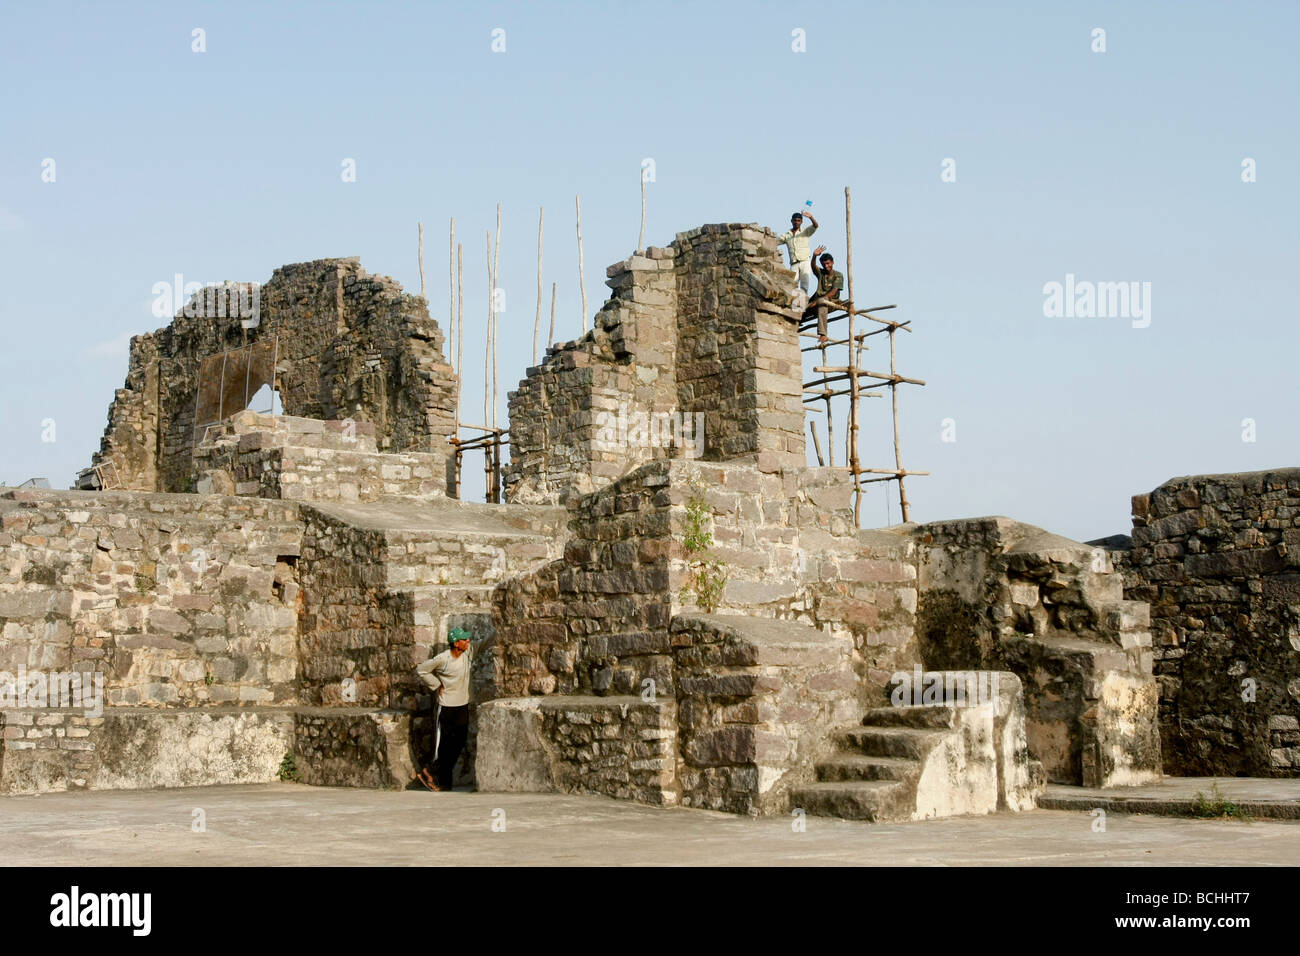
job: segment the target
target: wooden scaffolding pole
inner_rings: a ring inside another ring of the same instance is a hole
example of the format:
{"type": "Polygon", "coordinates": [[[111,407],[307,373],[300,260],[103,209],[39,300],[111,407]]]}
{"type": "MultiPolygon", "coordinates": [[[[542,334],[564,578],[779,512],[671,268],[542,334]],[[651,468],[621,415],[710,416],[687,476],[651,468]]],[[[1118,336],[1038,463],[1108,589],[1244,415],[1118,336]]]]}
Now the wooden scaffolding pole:
{"type": "Polygon", "coordinates": [[[896,465],[899,472],[897,479],[899,491],[902,522],[907,523],[910,519],[910,512],[909,503],[906,496],[899,429],[897,389],[898,384],[895,360],[895,330],[891,328],[889,336],[890,346],[890,364],[891,374],[895,380],[891,380],[889,387],[891,391],[894,441],[896,465]]]}
{"type": "Polygon", "coordinates": [[[449,307],[448,314],[449,332],[447,341],[448,349],[448,362],[452,365],[455,372],[460,374],[460,368],[455,356],[454,349],[456,338],[457,291],[456,282],[456,258],[457,246],[455,240],[455,224],[453,216],[450,221],[449,250],[449,307]]]}
{"type": "Polygon", "coordinates": [[[488,280],[487,316],[485,340],[484,369],[483,420],[490,423],[490,372],[492,307],[493,299],[492,250],[491,235],[489,230],[486,234],[486,267],[488,280]]]}
{"type": "Polygon", "coordinates": [[[587,300],[583,267],[583,252],[581,228],[581,218],[580,195],[575,195],[577,240],[578,246],[578,257],[582,314],[581,330],[584,335],[587,330],[587,300]]]}
{"type": "MultiPolygon", "coordinates": [[[[459,441],[460,423],[460,404],[462,385],[463,355],[463,253],[461,244],[455,246],[456,272],[455,300],[456,306],[455,329],[456,381],[455,423],[453,441],[459,441]]],[[[461,456],[458,447],[455,456],[455,497],[461,498],[461,456]]]]}
{"type": "MultiPolygon", "coordinates": [[[[845,449],[846,464],[853,483],[855,524],[860,528],[865,484],[883,481],[897,481],[903,522],[911,521],[904,478],[911,475],[924,475],[928,472],[906,470],[902,462],[897,389],[900,384],[926,385],[924,381],[900,375],[897,368],[896,334],[900,329],[911,333],[910,322],[887,319],[871,313],[896,308],[893,304],[860,309],[853,303],[857,288],[854,281],[853,262],[851,188],[845,187],[845,301],[821,303],[804,312],[798,323],[797,334],[799,338],[816,338],[817,342],[801,348],[801,353],[820,352],[821,362],[812,369],[818,376],[802,384],[802,405],[814,407],[821,402],[826,416],[827,434],[826,464],[834,468],[834,433],[832,399],[848,397],[848,424],[845,449]],[[894,468],[866,468],[862,466],[859,448],[861,424],[861,399],[883,397],[874,389],[890,388],[895,464],[894,468]],[[867,337],[884,333],[889,334],[890,360],[888,372],[873,371],[863,366],[867,337]],[[827,337],[829,322],[847,320],[847,335],[833,340],[827,337]],[[830,347],[846,346],[848,354],[846,364],[832,365],[828,357],[830,347]],[[880,327],[860,333],[855,326],[859,316],[880,327]],[[864,481],[863,475],[881,475],[864,481]]],[[[818,463],[823,464],[822,449],[816,423],[810,422],[818,463]]]]}
{"type": "MultiPolygon", "coordinates": [[[[828,467],[834,467],[835,462],[834,447],[834,434],[831,398],[834,396],[828,382],[822,382],[825,407],[827,438],[828,467]]],[[[828,362],[828,341],[822,340],[821,347],[822,366],[826,366],[828,362]]],[[[826,312],[826,306],[819,307],[819,329],[824,328],[821,313],[826,312]]]]}
{"type": "Polygon", "coordinates": [[[543,292],[542,263],[543,233],[544,207],[539,207],[538,253],[537,258],[537,296],[533,343],[533,365],[536,366],[538,362],[538,351],[543,292]]]}
{"type": "Polygon", "coordinates": [[[421,297],[427,299],[425,275],[423,251],[423,230],[422,221],[417,221],[418,235],[418,259],[421,287],[421,297]]]}
{"type": "MultiPolygon", "coordinates": [[[[861,528],[862,492],[860,481],[860,464],[858,456],[859,421],[858,416],[860,395],[858,377],[857,350],[855,342],[854,314],[850,307],[848,321],[848,330],[850,398],[850,416],[848,457],[850,470],[854,480],[854,511],[855,527],[861,528]]],[[[851,191],[846,185],[845,190],[846,251],[846,298],[851,304],[853,293],[853,270],[851,224],[851,191]]]]}
{"type": "Polygon", "coordinates": [[[498,201],[496,213],[496,226],[495,245],[492,266],[493,299],[491,341],[492,357],[492,404],[490,425],[495,428],[498,420],[498,335],[499,311],[497,307],[497,294],[499,287],[499,257],[501,222],[501,205],[498,201]]]}
{"type": "Polygon", "coordinates": [[[555,328],[556,297],[557,283],[553,281],[551,301],[550,323],[549,327],[547,345],[548,349],[553,345],[555,328]]]}

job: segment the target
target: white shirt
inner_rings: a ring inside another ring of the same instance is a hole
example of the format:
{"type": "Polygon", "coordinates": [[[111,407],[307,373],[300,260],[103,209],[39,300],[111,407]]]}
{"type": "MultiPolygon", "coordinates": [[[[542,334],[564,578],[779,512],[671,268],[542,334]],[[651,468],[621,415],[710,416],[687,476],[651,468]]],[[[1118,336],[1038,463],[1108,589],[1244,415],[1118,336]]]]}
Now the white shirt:
{"type": "Polygon", "coordinates": [[[470,673],[474,647],[472,640],[469,648],[457,657],[449,649],[418,665],[417,674],[432,690],[442,689],[440,698],[442,705],[450,707],[462,706],[469,703],[470,689],[470,673]]]}
{"type": "Polygon", "coordinates": [[[815,233],[817,226],[810,224],[796,232],[790,229],[778,237],[778,243],[787,245],[791,268],[798,263],[809,261],[811,257],[811,249],[808,237],[815,233]]]}

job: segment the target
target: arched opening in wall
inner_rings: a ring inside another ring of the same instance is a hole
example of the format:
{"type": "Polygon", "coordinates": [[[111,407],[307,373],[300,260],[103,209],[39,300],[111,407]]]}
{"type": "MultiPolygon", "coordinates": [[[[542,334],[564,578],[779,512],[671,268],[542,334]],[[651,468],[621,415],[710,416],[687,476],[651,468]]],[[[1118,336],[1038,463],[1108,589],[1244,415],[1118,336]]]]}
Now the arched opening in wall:
{"type": "Polygon", "coordinates": [[[249,400],[247,409],[258,413],[278,415],[283,414],[283,406],[278,391],[274,389],[270,383],[264,383],[249,400]]]}
{"type": "Polygon", "coordinates": [[[208,356],[201,361],[197,383],[194,420],[195,442],[202,440],[207,428],[249,408],[260,411],[279,403],[274,387],[278,353],[278,337],[208,356]]]}

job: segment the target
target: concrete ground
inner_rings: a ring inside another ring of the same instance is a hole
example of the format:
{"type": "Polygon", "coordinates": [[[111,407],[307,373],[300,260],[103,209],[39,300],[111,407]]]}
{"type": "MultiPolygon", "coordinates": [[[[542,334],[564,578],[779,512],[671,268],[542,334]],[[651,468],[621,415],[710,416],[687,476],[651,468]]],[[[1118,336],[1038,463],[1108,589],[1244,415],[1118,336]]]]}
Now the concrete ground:
{"type": "Polygon", "coordinates": [[[704,811],[654,808],[600,797],[524,794],[398,792],[317,788],[292,783],[168,790],[83,792],[0,797],[0,861],[11,866],[74,865],[648,865],[1082,865],[1086,866],[1293,865],[1300,859],[1300,822],[1196,820],[1108,813],[1105,832],[1094,832],[1091,813],[1046,809],[894,825],[880,825],[807,817],[805,832],[794,832],[792,818],[754,819],[704,811]],[[200,810],[206,832],[193,831],[200,810]]]}

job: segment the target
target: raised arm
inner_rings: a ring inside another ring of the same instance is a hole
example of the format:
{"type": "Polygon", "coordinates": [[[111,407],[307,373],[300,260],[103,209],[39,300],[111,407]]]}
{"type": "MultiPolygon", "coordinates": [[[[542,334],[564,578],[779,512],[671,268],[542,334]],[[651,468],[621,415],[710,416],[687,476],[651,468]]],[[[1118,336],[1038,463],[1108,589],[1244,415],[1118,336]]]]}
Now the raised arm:
{"type": "Polygon", "coordinates": [[[822,270],[819,264],[819,256],[825,251],[826,247],[822,244],[813,253],[811,261],[811,267],[815,274],[819,277],[822,275],[822,270]]]}
{"type": "Polygon", "coordinates": [[[811,227],[807,228],[805,234],[810,236],[819,228],[819,224],[815,218],[811,211],[807,211],[805,215],[811,223],[811,227]]]}

